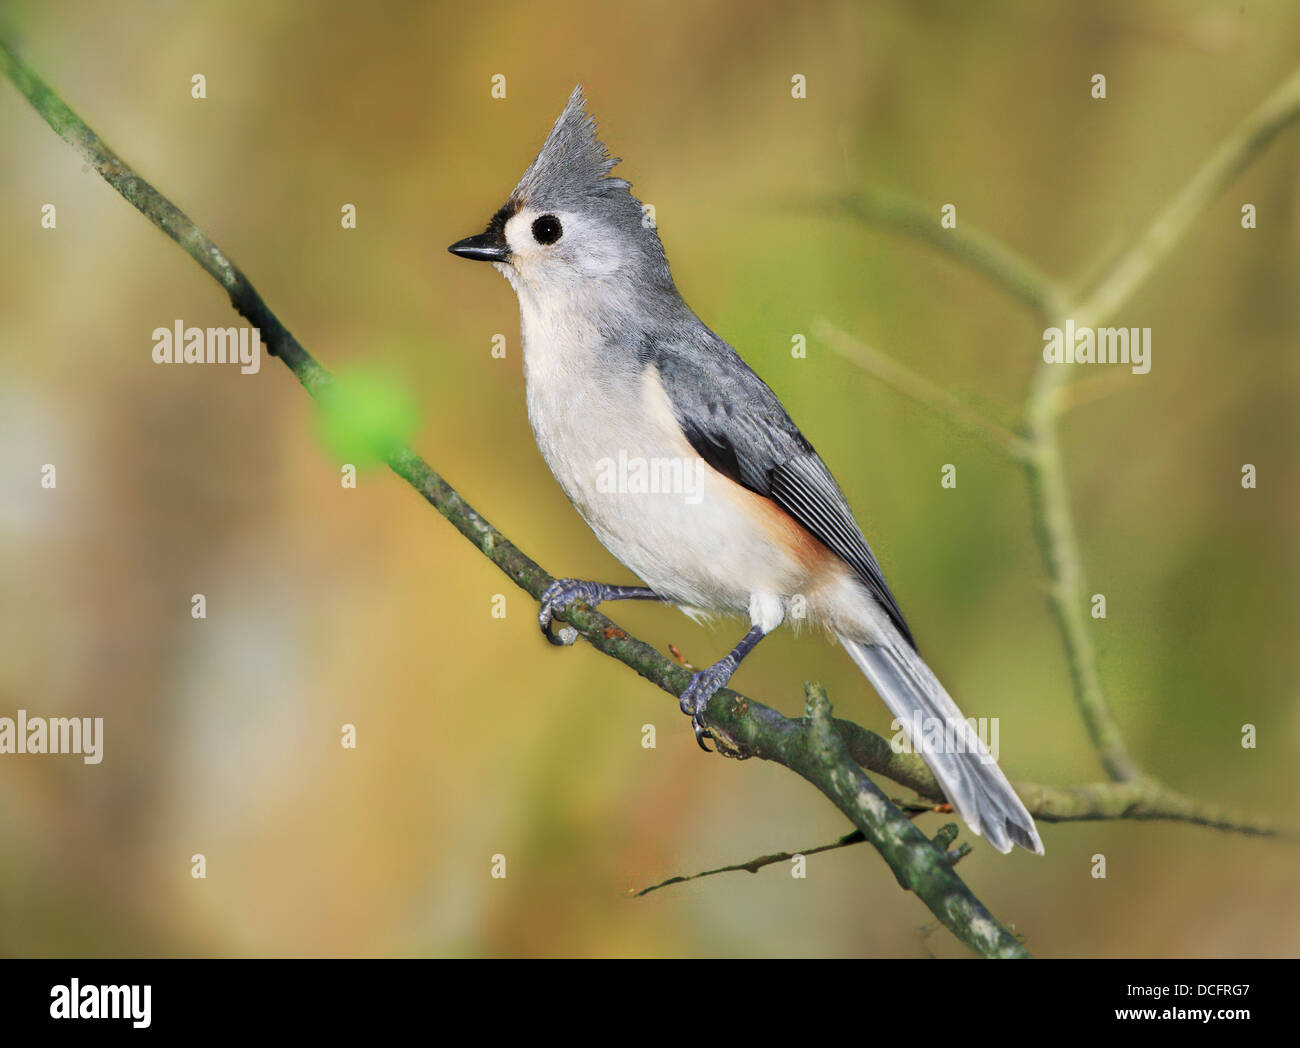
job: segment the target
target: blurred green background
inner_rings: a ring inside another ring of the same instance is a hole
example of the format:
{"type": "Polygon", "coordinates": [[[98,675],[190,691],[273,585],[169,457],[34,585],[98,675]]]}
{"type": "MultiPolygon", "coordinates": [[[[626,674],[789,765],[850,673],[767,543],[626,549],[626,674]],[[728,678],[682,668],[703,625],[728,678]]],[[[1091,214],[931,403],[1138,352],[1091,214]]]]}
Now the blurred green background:
{"type": "MultiPolygon", "coordinates": [[[[869,186],[901,191],[1000,237],[1060,278],[1091,269],[1125,243],[1300,59],[1300,18],[1293,2],[991,3],[626,4],[30,3],[7,6],[23,55],[107,141],[229,251],[289,327],[327,365],[396,375],[419,413],[415,445],[490,520],[555,574],[631,581],[582,524],[542,464],[525,418],[516,302],[504,279],[446,254],[446,244],[481,229],[532,158],[575,81],[583,81],[605,139],[657,219],[682,294],[773,386],[843,483],[928,658],[968,714],[1001,717],[1001,763],[1012,778],[1068,785],[1102,778],[1074,707],[1020,470],[837,356],[810,334],[821,316],[1013,424],[1039,358],[1042,326],[980,277],[931,249],[819,207],[828,196],[869,186]],[[792,334],[809,334],[808,359],[791,359],[792,334]],[[1089,98],[1094,72],[1108,76],[1107,100],[1089,98]],[[340,229],[342,204],[358,206],[358,229],[340,229]],[[947,462],[959,466],[956,491],[937,483],[947,462]],[[207,100],[191,99],[192,74],[207,76],[207,100]],[[807,76],[807,99],[791,100],[793,74],[807,76]]],[[[306,394],[270,357],[259,374],[151,363],[154,327],[236,323],[217,285],[104,183],[2,82],[0,113],[0,713],[105,716],[105,759],[0,757],[0,953],[26,955],[964,955],[867,846],[813,857],[803,881],[783,867],[709,878],[632,901],[623,893],[669,876],[835,839],[848,825],[826,799],[782,768],[703,757],[673,700],[586,646],[554,650],[537,635],[534,605],[391,473],[370,470],[345,491],[306,394]],[[340,748],[341,724],[357,725],[359,749],[340,748]],[[45,462],[58,465],[57,491],[38,486],[45,462]],[[208,619],[190,618],[191,594],[207,595],[208,619]],[[57,230],[40,228],[42,204],[57,204],[57,230]],[[190,855],[207,855],[207,880],[190,877],[190,855]],[[494,853],[507,855],[508,878],[489,878],[494,853]],[[645,723],[657,725],[658,748],[640,748],[645,723]]],[[[1294,821],[1300,774],[1296,638],[1300,129],[1293,129],[1229,188],[1115,321],[1153,329],[1153,368],[1071,412],[1062,430],[1089,591],[1107,594],[1110,617],[1092,624],[1104,684],[1133,752],[1149,771],[1185,792],[1294,821]],[[1259,229],[1240,229],[1243,202],[1258,206],[1259,229]],[[1243,462],[1259,467],[1259,489],[1241,490],[1243,462]],[[1242,724],[1258,726],[1258,749],[1241,748],[1242,724]]],[[[1180,824],[1043,825],[1046,858],[976,848],[959,869],[975,892],[1040,955],[1294,955],[1300,945],[1300,850],[1180,824]],[[1089,875],[1094,854],[1107,855],[1108,878],[1089,875]]],[[[804,678],[824,681],[839,713],[886,732],[889,715],[836,646],[782,633],[747,660],[736,686],[794,715],[804,678]]],[[[668,609],[631,604],[610,609],[627,629],[704,665],[732,646],[738,625],[711,631],[668,609]]]]}

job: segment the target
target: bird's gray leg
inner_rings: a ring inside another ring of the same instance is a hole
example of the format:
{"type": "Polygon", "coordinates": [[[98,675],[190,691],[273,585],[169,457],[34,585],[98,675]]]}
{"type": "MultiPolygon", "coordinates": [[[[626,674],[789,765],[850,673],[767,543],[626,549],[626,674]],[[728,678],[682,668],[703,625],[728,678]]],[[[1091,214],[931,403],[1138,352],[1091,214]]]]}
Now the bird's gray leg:
{"type": "Polygon", "coordinates": [[[557,635],[552,633],[550,627],[555,614],[564,610],[572,603],[581,602],[592,608],[603,602],[613,600],[642,599],[665,600],[660,595],[646,587],[609,585],[567,578],[554,580],[541,596],[539,622],[542,631],[547,640],[558,646],[573,644],[577,637],[577,631],[571,626],[564,626],[557,635]]]}
{"type": "Polygon", "coordinates": [[[679,699],[682,712],[690,715],[697,742],[706,752],[710,752],[704,740],[713,737],[702,722],[702,714],[709,700],[717,690],[726,685],[744,657],[767,635],[761,626],[754,625],[730,653],[706,669],[695,673],[679,699]]]}

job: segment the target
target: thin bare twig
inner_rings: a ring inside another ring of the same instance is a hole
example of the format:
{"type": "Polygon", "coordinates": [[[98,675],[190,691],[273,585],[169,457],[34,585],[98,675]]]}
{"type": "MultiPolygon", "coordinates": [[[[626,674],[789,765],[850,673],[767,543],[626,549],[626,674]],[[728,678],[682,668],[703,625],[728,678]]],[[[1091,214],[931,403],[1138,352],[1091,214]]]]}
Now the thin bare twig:
{"type": "Polygon", "coordinates": [[[761,869],[774,864],[791,861],[797,856],[808,856],[862,843],[867,839],[857,830],[831,843],[795,852],[781,852],[757,857],[742,863],[711,869],[694,874],[672,877],[653,885],[628,893],[635,897],[643,897],[663,888],[728,872],[742,872],[756,873],[761,869]]]}
{"type": "Polygon", "coordinates": [[[976,411],[951,393],[885,354],[861,342],[823,318],[817,318],[813,324],[813,334],[840,355],[873,374],[887,385],[967,429],[1016,461],[1024,461],[1030,449],[1023,438],[976,411]]]}

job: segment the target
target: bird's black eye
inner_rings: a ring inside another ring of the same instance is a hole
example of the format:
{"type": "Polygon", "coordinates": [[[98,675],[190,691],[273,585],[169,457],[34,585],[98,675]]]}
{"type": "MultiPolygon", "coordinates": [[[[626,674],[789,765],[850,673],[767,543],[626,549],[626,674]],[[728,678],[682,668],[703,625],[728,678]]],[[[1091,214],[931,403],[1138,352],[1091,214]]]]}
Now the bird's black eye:
{"type": "Polygon", "coordinates": [[[563,233],[560,221],[553,215],[543,215],[535,220],[532,225],[532,232],[535,239],[539,244],[546,245],[552,244],[559,240],[563,233]]]}

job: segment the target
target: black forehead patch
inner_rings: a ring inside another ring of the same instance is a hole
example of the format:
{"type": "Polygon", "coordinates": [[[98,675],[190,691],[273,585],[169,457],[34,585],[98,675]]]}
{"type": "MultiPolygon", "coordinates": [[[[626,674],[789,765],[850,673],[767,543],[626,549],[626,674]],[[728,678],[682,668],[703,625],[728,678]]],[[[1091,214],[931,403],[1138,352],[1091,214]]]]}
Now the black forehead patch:
{"type": "Polygon", "coordinates": [[[504,231],[506,223],[522,208],[522,201],[511,198],[493,216],[488,227],[488,232],[492,233],[499,241],[504,242],[504,231]]]}

